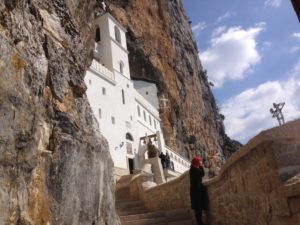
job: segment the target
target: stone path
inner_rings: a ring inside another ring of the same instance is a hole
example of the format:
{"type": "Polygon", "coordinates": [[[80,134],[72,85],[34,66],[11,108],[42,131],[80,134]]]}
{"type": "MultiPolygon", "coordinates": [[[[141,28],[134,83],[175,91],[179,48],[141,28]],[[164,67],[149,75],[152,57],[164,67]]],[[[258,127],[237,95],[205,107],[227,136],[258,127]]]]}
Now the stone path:
{"type": "Polygon", "coordinates": [[[192,215],[188,209],[184,209],[168,210],[156,212],[148,212],[143,203],[139,200],[135,199],[131,199],[129,196],[129,188],[124,188],[116,191],[116,208],[117,212],[120,217],[122,225],[195,225],[192,215]]]}

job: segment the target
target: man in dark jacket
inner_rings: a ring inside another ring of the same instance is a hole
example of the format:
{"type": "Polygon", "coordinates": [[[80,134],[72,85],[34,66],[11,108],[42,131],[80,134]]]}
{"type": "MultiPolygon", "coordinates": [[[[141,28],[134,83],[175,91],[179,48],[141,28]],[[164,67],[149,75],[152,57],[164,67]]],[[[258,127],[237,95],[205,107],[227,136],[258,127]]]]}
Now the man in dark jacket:
{"type": "Polygon", "coordinates": [[[165,159],[166,157],[162,151],[159,156],[160,160],[161,158],[161,163],[164,170],[166,168],[166,164],[165,159]]]}
{"type": "Polygon", "coordinates": [[[190,177],[190,191],[191,207],[194,211],[197,222],[197,225],[203,225],[202,218],[202,211],[208,209],[208,198],[206,188],[202,183],[202,178],[204,175],[204,169],[202,165],[202,161],[200,157],[194,157],[191,162],[191,165],[189,173],[190,177]]]}

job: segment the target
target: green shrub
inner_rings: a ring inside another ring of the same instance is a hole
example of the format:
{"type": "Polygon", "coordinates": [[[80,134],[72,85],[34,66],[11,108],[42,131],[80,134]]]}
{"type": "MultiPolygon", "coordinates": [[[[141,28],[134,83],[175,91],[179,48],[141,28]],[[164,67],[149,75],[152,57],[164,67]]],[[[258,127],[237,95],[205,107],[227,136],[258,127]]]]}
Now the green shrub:
{"type": "Polygon", "coordinates": [[[157,156],[159,150],[151,143],[148,143],[147,147],[148,151],[147,150],[148,156],[148,158],[153,158],[157,156]]]}

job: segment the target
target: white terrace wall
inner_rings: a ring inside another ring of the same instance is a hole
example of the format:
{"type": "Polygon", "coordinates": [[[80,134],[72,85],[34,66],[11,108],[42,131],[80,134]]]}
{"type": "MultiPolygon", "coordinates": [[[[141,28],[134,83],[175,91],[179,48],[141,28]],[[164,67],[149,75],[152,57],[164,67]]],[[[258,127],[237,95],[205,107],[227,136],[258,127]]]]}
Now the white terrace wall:
{"type": "MultiPolygon", "coordinates": [[[[209,211],[210,215],[211,225],[300,225],[300,120],[297,120],[280,127],[265,131],[257,136],[230,158],[223,167],[218,177],[206,182],[208,190],[210,202],[209,211]]],[[[187,172],[180,177],[172,181],[144,191],[140,184],[146,177],[141,176],[134,179],[131,184],[131,194],[142,199],[148,209],[152,211],[190,207],[189,190],[189,177],[187,172]]]]}

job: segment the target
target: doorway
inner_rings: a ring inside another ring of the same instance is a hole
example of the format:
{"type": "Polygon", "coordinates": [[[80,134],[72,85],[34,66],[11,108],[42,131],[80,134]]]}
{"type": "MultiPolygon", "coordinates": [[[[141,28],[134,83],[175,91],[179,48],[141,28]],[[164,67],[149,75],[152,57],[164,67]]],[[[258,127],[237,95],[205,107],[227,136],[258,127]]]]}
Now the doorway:
{"type": "Polygon", "coordinates": [[[129,170],[130,174],[133,174],[134,166],[134,159],[130,158],[128,158],[128,162],[129,170]]]}

